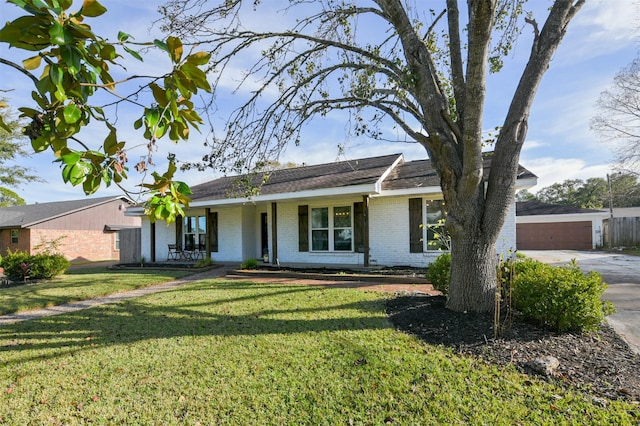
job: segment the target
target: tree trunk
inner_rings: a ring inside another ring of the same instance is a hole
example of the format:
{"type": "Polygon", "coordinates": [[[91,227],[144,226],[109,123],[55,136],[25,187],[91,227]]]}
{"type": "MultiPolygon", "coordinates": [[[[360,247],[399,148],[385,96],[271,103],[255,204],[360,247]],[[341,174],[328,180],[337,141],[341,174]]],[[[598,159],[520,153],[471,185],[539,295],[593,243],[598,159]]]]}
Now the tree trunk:
{"type": "Polygon", "coordinates": [[[496,284],[496,243],[492,242],[490,237],[469,233],[464,233],[456,238],[452,243],[451,252],[452,257],[451,278],[449,297],[447,301],[447,308],[460,312],[491,312],[494,308],[494,304],[496,284]]]}

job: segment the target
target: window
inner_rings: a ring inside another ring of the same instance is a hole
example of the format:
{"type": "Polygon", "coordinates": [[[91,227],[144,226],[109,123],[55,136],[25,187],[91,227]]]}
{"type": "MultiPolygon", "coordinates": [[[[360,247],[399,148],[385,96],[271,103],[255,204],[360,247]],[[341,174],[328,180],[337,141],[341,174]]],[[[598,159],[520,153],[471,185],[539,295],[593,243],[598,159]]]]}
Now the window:
{"type": "Polygon", "coordinates": [[[351,206],[340,206],[336,207],[311,208],[311,245],[312,251],[353,251],[353,230],[351,206]]]}
{"type": "Polygon", "coordinates": [[[14,244],[18,244],[19,240],[19,230],[17,229],[12,229],[11,232],[11,243],[14,244]]]}
{"type": "Polygon", "coordinates": [[[114,234],[115,246],[115,250],[120,250],[120,232],[118,231],[117,230],[114,234]]]}
{"type": "Polygon", "coordinates": [[[204,248],[206,240],[206,216],[189,216],[184,218],[184,250],[200,250],[204,248]]]}
{"type": "Polygon", "coordinates": [[[450,239],[444,227],[444,222],[446,217],[445,202],[442,200],[427,200],[426,205],[426,236],[427,250],[450,250],[450,239]]]}

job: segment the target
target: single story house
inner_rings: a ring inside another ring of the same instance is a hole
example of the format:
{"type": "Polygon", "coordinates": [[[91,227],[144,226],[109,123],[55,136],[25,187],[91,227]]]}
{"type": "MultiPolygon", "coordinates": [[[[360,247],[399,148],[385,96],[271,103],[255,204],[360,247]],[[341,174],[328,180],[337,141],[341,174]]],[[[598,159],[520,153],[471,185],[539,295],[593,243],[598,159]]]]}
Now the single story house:
{"type": "MultiPolygon", "coordinates": [[[[148,218],[142,217],[141,256],[152,261],[164,261],[175,256],[168,250],[176,245],[190,252],[197,252],[221,262],[240,262],[253,258],[276,264],[356,265],[365,266],[382,265],[389,266],[400,265],[424,267],[441,254],[442,242],[438,235],[446,209],[438,178],[429,160],[405,161],[402,154],[397,154],[347,161],[282,169],[250,176],[223,177],[192,187],[192,201],[184,217],[171,224],[163,222],[151,223],[148,218]],[[257,194],[247,198],[243,185],[250,177],[255,182],[264,182],[257,194]]],[[[510,210],[498,243],[501,253],[515,248],[515,205],[510,210]]],[[[536,184],[537,177],[522,167],[517,181],[518,189],[530,188],[536,184]]],[[[140,208],[131,208],[127,214],[144,216],[140,208]]],[[[491,156],[486,156],[484,172],[488,172],[491,156]]]]}
{"type": "Polygon", "coordinates": [[[516,224],[517,250],[591,250],[603,245],[603,220],[610,216],[607,210],[588,209],[570,206],[556,205],[534,201],[516,202],[516,224]]]}
{"type": "Polygon", "coordinates": [[[67,201],[40,203],[0,208],[0,255],[6,255],[8,250],[15,251],[20,250],[33,254],[51,249],[63,255],[72,262],[86,261],[120,260],[120,248],[119,231],[124,228],[140,227],[140,217],[125,216],[126,209],[133,204],[128,198],[120,196],[111,196],[67,201]]]}

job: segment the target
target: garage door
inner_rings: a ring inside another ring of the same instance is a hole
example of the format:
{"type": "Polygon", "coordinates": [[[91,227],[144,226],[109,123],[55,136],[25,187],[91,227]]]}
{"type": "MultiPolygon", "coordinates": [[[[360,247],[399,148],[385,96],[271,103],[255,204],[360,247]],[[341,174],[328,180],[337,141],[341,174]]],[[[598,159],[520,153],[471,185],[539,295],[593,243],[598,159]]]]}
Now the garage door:
{"type": "Polygon", "coordinates": [[[581,221],[579,222],[543,223],[534,223],[516,224],[517,249],[521,250],[589,250],[593,248],[592,243],[592,221],[581,221]]]}

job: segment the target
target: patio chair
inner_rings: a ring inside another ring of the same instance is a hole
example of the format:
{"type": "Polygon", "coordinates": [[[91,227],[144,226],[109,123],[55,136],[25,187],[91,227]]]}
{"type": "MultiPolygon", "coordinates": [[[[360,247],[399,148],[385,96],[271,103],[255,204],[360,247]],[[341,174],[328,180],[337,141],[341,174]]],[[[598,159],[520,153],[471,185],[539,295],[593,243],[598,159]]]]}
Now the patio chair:
{"type": "Polygon", "coordinates": [[[205,244],[198,244],[197,248],[193,253],[193,260],[197,260],[201,259],[204,260],[206,253],[206,248],[205,244]]]}
{"type": "Polygon", "coordinates": [[[167,261],[170,260],[174,260],[176,261],[181,259],[182,257],[182,252],[178,246],[177,244],[168,244],[168,248],[167,261]]]}

